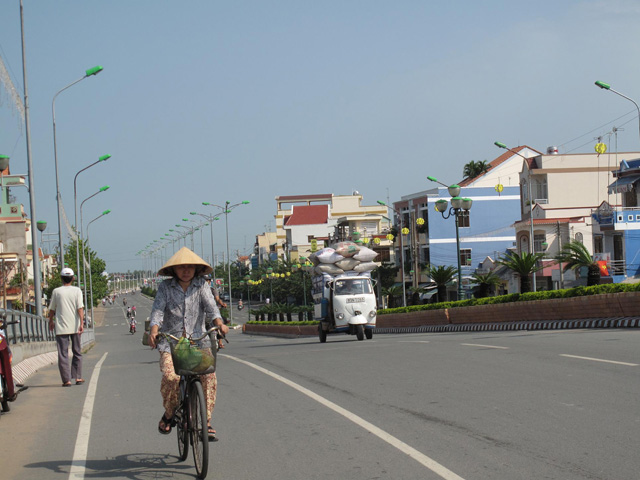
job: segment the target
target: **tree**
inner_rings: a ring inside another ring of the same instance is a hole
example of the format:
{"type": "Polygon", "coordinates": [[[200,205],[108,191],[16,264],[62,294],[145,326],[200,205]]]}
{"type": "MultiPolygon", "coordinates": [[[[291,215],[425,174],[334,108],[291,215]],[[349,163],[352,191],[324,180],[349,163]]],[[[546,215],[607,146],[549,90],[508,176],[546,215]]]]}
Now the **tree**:
{"type": "Polygon", "coordinates": [[[487,172],[491,167],[486,160],[482,161],[474,161],[472,160],[465,165],[463,171],[463,177],[466,179],[471,179],[475,178],[480,175],[487,172]]]}
{"type": "Polygon", "coordinates": [[[520,293],[531,292],[531,281],[530,276],[543,268],[542,265],[538,265],[538,261],[545,255],[542,253],[531,254],[527,252],[523,252],[520,254],[513,252],[509,252],[506,256],[498,261],[499,264],[503,265],[515,273],[520,276],[520,293]]]}
{"type": "MultiPolygon", "coordinates": [[[[108,283],[107,278],[102,275],[105,270],[106,265],[105,261],[98,257],[95,251],[92,251],[80,241],[80,263],[82,271],[82,253],[84,249],[84,255],[86,260],[91,259],[91,279],[87,278],[87,294],[89,298],[86,301],[86,308],[90,307],[91,292],[89,287],[93,287],[93,302],[94,306],[98,305],[102,298],[106,296],[108,292],[108,283]]],[[[47,281],[47,287],[43,288],[43,292],[50,300],[52,291],[62,285],[60,274],[61,268],[57,267],[51,274],[47,281]]],[[[73,242],[65,246],[65,253],[64,258],[65,264],[70,265],[74,271],[77,267],[76,260],[76,243],[73,242]]],[[[78,286],[84,289],[80,284],[81,276],[81,272],[75,272],[77,281],[78,286]]],[[[89,271],[87,268],[87,276],[89,271]]]]}
{"type": "Polygon", "coordinates": [[[561,251],[556,255],[555,259],[560,263],[565,263],[563,270],[566,271],[570,269],[578,270],[582,267],[588,267],[587,286],[596,285],[600,283],[600,268],[587,249],[581,242],[574,240],[564,245],[561,251]]]}
{"type": "MultiPolygon", "coordinates": [[[[395,282],[395,278],[400,268],[391,263],[383,262],[375,271],[375,273],[378,277],[382,288],[388,288],[392,286],[395,282]]],[[[374,275],[371,276],[374,277],[374,275]]]]}
{"type": "Polygon", "coordinates": [[[438,294],[437,292],[439,302],[446,301],[446,288],[448,284],[452,282],[457,275],[458,269],[452,266],[428,266],[428,274],[434,283],[436,283],[438,294]]]}
{"type": "MultiPolygon", "coordinates": [[[[382,290],[383,295],[388,296],[388,308],[393,308],[401,305],[396,305],[397,299],[401,299],[403,293],[402,286],[398,285],[393,285],[382,290]]],[[[401,303],[403,302],[398,302],[401,303]]]]}
{"type": "Polygon", "coordinates": [[[475,272],[472,275],[473,281],[478,285],[476,295],[475,293],[476,298],[483,298],[488,296],[493,293],[493,287],[501,283],[500,277],[492,271],[487,273],[483,273],[475,272]]]}

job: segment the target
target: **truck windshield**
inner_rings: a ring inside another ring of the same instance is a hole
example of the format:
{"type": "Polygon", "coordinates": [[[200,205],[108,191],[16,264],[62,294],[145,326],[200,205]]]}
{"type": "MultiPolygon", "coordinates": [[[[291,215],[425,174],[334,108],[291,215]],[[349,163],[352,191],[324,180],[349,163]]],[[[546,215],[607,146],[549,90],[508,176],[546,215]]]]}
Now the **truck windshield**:
{"type": "Polygon", "coordinates": [[[372,293],[370,281],[362,279],[346,280],[340,280],[336,280],[335,285],[335,296],[346,295],[371,294],[372,293]]]}

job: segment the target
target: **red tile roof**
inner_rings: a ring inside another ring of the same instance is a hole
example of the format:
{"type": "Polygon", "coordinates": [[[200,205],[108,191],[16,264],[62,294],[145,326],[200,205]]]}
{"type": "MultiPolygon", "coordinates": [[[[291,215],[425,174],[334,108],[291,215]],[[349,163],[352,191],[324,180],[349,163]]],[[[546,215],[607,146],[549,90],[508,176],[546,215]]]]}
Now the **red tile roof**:
{"type": "Polygon", "coordinates": [[[329,211],[329,205],[312,205],[308,206],[293,206],[293,214],[285,218],[284,225],[288,226],[301,225],[322,224],[327,223],[329,211]]]}

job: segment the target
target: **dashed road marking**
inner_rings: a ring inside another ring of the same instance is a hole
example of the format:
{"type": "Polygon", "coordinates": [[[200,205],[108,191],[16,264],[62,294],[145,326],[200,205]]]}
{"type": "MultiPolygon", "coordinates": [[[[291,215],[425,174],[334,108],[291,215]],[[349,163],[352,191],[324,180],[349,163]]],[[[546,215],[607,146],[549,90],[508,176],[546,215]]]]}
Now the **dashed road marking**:
{"type": "Polygon", "coordinates": [[[477,344],[473,344],[463,343],[460,345],[466,346],[470,346],[486,348],[497,349],[505,349],[503,350],[509,349],[509,347],[499,346],[489,345],[477,344]]]}
{"type": "Polygon", "coordinates": [[[586,360],[600,362],[604,363],[608,363],[626,366],[637,366],[640,364],[616,361],[589,357],[571,355],[567,354],[560,354],[560,356],[571,358],[586,360]]]}

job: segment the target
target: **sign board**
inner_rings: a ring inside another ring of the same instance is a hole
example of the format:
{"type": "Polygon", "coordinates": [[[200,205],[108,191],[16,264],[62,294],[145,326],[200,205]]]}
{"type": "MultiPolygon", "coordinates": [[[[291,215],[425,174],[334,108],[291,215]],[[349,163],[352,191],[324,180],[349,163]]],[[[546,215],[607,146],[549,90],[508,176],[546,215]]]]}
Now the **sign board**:
{"type": "Polygon", "coordinates": [[[224,280],[221,278],[216,278],[215,280],[215,284],[219,286],[222,285],[223,285],[224,280]]]}

